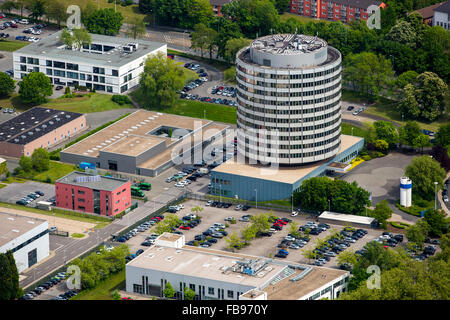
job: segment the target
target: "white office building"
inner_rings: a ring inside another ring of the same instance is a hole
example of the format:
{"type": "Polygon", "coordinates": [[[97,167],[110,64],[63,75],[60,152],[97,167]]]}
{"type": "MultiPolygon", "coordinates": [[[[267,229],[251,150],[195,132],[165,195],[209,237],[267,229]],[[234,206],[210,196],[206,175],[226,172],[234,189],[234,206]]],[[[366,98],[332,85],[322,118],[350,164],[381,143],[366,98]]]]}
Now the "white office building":
{"type": "Polygon", "coordinates": [[[135,39],[91,34],[92,41],[90,45],[85,45],[78,50],[68,48],[59,40],[62,30],[43,38],[39,42],[33,43],[14,52],[13,59],[14,78],[21,79],[31,72],[42,72],[50,78],[52,84],[57,85],[74,87],[76,85],[110,93],[121,94],[138,85],[140,75],[144,70],[145,61],[149,56],[160,52],[167,55],[167,48],[166,44],[135,39]]]}
{"type": "Polygon", "coordinates": [[[161,296],[168,283],[176,290],[176,298],[183,299],[185,288],[189,288],[196,293],[195,299],[200,300],[317,300],[325,298],[332,299],[336,297],[347,288],[349,277],[349,272],[335,269],[302,265],[294,262],[272,259],[184,245],[180,248],[180,241],[184,243],[184,235],[165,233],[157,239],[155,245],[131,261],[126,266],[126,291],[143,295],[154,296],[161,296]]]}
{"type": "Polygon", "coordinates": [[[333,157],[340,151],[341,141],[341,64],[342,60],[340,52],[318,37],[294,34],[277,34],[255,39],[249,47],[244,48],[238,52],[236,57],[237,109],[238,142],[237,148],[239,153],[250,159],[266,163],[278,163],[282,165],[297,165],[320,161],[333,157]]]}
{"type": "Polygon", "coordinates": [[[434,26],[440,26],[446,30],[450,30],[450,1],[447,1],[439,6],[433,10],[434,12],[432,24],[434,26]]]}
{"type": "Polygon", "coordinates": [[[34,218],[7,213],[0,212],[0,253],[5,253],[10,250],[12,251],[14,256],[19,273],[20,273],[49,256],[49,238],[48,221],[34,218]]]}

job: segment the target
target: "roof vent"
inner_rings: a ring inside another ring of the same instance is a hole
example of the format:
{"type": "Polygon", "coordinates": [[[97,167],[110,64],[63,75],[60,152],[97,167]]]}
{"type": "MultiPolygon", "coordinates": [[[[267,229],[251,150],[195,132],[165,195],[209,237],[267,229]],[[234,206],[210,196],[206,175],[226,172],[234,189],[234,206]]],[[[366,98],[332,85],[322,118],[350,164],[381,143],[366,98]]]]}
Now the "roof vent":
{"type": "Polygon", "coordinates": [[[70,119],[68,118],[72,117],[70,115],[66,115],[66,118],[70,119]]]}
{"type": "Polygon", "coordinates": [[[17,139],[14,139],[15,142],[19,142],[19,139],[15,138],[17,139]]]}
{"type": "Polygon", "coordinates": [[[47,125],[44,124],[43,123],[42,128],[47,128],[47,125]]]}
{"type": "Polygon", "coordinates": [[[15,127],[11,127],[10,130],[13,130],[14,128],[15,127]]]}
{"type": "Polygon", "coordinates": [[[19,123],[22,125],[23,125],[26,123],[24,122],[19,123]]]}
{"type": "Polygon", "coordinates": [[[53,121],[49,121],[49,124],[52,125],[55,123],[53,121]]]}
{"type": "Polygon", "coordinates": [[[33,135],[33,133],[34,132],[30,131],[29,130],[28,135],[33,135]]]}
{"type": "Polygon", "coordinates": [[[25,135],[21,135],[21,138],[24,139],[27,137],[25,135]]]}

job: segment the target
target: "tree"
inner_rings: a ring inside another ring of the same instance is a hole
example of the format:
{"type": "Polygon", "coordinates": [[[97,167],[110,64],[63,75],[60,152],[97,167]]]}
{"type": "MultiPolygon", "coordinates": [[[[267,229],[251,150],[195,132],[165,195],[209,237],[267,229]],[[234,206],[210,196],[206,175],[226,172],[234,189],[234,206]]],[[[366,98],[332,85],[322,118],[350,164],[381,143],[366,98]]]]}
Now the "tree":
{"type": "Polygon", "coordinates": [[[422,133],[420,127],[418,123],[414,121],[408,121],[403,127],[399,128],[399,142],[405,145],[413,146],[414,139],[415,139],[422,133]]]}
{"type": "Polygon", "coordinates": [[[430,138],[426,135],[422,133],[416,137],[413,141],[413,146],[416,148],[421,148],[421,153],[423,153],[423,148],[431,145],[430,138]]]}
{"type": "Polygon", "coordinates": [[[415,84],[408,84],[404,87],[403,94],[403,98],[399,104],[399,111],[405,114],[412,118],[422,118],[432,122],[445,112],[445,96],[448,86],[438,75],[432,72],[425,72],[417,76],[415,84]]]}
{"type": "Polygon", "coordinates": [[[35,170],[38,172],[48,171],[50,164],[49,154],[47,150],[41,147],[34,150],[31,156],[31,160],[34,171],[35,170]]]}
{"type": "Polygon", "coordinates": [[[15,84],[13,79],[4,72],[0,72],[0,97],[6,97],[13,93],[15,89],[15,84]]]}
{"type": "Polygon", "coordinates": [[[19,84],[19,93],[20,97],[23,102],[36,105],[44,103],[46,101],[46,97],[53,95],[53,88],[48,77],[44,74],[40,72],[32,72],[27,74],[19,84]]]}
{"type": "Polygon", "coordinates": [[[227,69],[223,72],[224,78],[225,81],[235,83],[236,79],[236,68],[234,66],[227,69]]]}
{"type": "Polygon", "coordinates": [[[281,14],[285,12],[289,9],[290,1],[291,0],[272,0],[279,14],[281,14]]]}
{"type": "Polygon", "coordinates": [[[194,32],[192,32],[191,45],[192,49],[200,49],[201,55],[203,58],[203,50],[210,50],[210,57],[212,60],[212,50],[215,44],[217,35],[216,31],[208,27],[204,23],[200,23],[194,26],[194,32]]]}
{"type": "Polygon", "coordinates": [[[66,8],[62,2],[56,1],[58,2],[48,2],[46,11],[49,18],[54,20],[57,22],[58,28],[61,28],[61,22],[67,19],[68,15],[66,11],[67,8],[66,8]]]}
{"type": "Polygon", "coordinates": [[[167,282],[163,291],[163,293],[164,297],[169,298],[169,299],[174,297],[175,293],[175,291],[173,287],[170,282],[167,282]]]}
{"type": "Polygon", "coordinates": [[[77,50],[81,50],[85,44],[90,45],[92,41],[92,37],[91,36],[86,29],[73,29],[72,32],[72,45],[73,49],[77,50]]]}
{"type": "Polygon", "coordinates": [[[147,14],[149,14],[153,12],[154,4],[154,0],[139,0],[138,7],[140,12],[147,14]]]}
{"type": "Polygon", "coordinates": [[[256,234],[259,231],[267,231],[270,229],[271,225],[269,222],[269,216],[266,214],[260,214],[258,215],[257,215],[250,217],[250,222],[251,220],[252,226],[256,230],[256,234]]]}
{"type": "Polygon", "coordinates": [[[199,213],[203,211],[204,208],[200,206],[195,206],[191,208],[191,212],[198,215],[199,213]]]}
{"type": "Polygon", "coordinates": [[[4,3],[0,6],[0,10],[1,9],[6,12],[9,13],[14,9],[16,9],[18,8],[17,4],[13,1],[8,1],[4,3]]]}
{"type": "Polygon", "coordinates": [[[339,265],[346,264],[344,263],[354,266],[357,264],[357,259],[354,251],[350,250],[347,250],[340,252],[337,257],[337,261],[339,265]]]}
{"type": "Polygon", "coordinates": [[[430,232],[429,230],[430,235],[439,237],[443,234],[447,233],[447,228],[446,217],[445,213],[441,210],[435,210],[431,208],[424,212],[424,219],[430,227],[430,232]]]}
{"type": "Polygon", "coordinates": [[[192,289],[185,287],[184,290],[184,299],[187,300],[193,300],[196,294],[192,289]]]}
{"type": "Polygon", "coordinates": [[[232,250],[234,251],[234,249],[238,249],[242,248],[242,244],[241,240],[237,234],[238,233],[234,232],[231,234],[225,239],[227,243],[227,247],[232,250]]]}
{"type": "Polygon", "coordinates": [[[33,166],[32,162],[30,157],[22,156],[21,156],[19,161],[19,165],[20,169],[21,169],[25,172],[29,172],[32,170],[33,166]]]}
{"type": "Polygon", "coordinates": [[[118,34],[122,25],[123,17],[121,12],[116,12],[111,8],[107,8],[105,9],[95,10],[93,13],[86,17],[84,24],[87,30],[91,33],[106,35],[114,35],[118,34]]]}
{"type": "Polygon", "coordinates": [[[180,218],[177,215],[173,214],[169,214],[164,217],[166,218],[156,225],[155,229],[155,233],[160,234],[164,233],[165,232],[172,232],[172,229],[181,224],[182,222],[180,218]]]}
{"type": "Polygon", "coordinates": [[[23,17],[23,9],[25,9],[27,5],[28,0],[16,0],[17,9],[20,9],[20,15],[22,19],[23,17]]]}
{"type": "Polygon", "coordinates": [[[143,20],[134,20],[130,23],[129,23],[127,28],[126,35],[134,39],[142,38],[146,33],[146,28],[145,24],[143,20]]]}
{"type": "Polygon", "coordinates": [[[440,146],[446,147],[450,145],[450,123],[448,123],[446,124],[440,125],[435,137],[437,144],[442,145],[440,146]]]}
{"type": "Polygon", "coordinates": [[[380,139],[385,141],[390,145],[388,146],[392,146],[398,142],[398,134],[396,129],[393,123],[388,121],[375,121],[373,124],[375,131],[377,139],[380,139]]]}
{"type": "Polygon", "coordinates": [[[387,201],[383,200],[377,204],[374,210],[372,211],[371,216],[373,217],[381,224],[382,228],[386,229],[387,227],[387,223],[386,221],[390,218],[391,218],[393,211],[389,206],[387,201]]]}
{"type": "Polygon", "coordinates": [[[3,270],[0,273],[0,300],[14,300],[20,297],[23,292],[20,288],[19,283],[19,276],[15,260],[11,249],[5,253],[0,253],[0,270],[3,270]]]}
{"type": "Polygon", "coordinates": [[[258,231],[256,227],[252,224],[253,225],[249,225],[241,230],[241,234],[243,239],[248,242],[255,238],[258,231]]]}
{"type": "Polygon", "coordinates": [[[416,47],[417,37],[416,31],[410,23],[404,20],[400,20],[394,25],[390,31],[386,36],[387,40],[395,41],[402,44],[415,48],[416,47]]]}
{"type": "Polygon", "coordinates": [[[444,170],[449,171],[450,169],[450,159],[448,155],[448,151],[447,148],[445,148],[438,144],[439,145],[434,146],[430,154],[432,155],[435,160],[439,162],[441,166],[444,170]]]}
{"type": "Polygon", "coordinates": [[[409,70],[409,71],[404,72],[399,75],[396,80],[396,85],[397,87],[402,89],[403,88],[408,84],[414,83],[415,79],[417,78],[418,74],[416,71],[409,70]]]}
{"type": "Polygon", "coordinates": [[[145,108],[157,106],[163,108],[172,106],[175,101],[176,96],[176,92],[182,88],[184,84],[184,71],[172,60],[161,54],[151,56],[147,59],[144,67],[144,71],[141,75],[140,82],[140,92],[143,98],[142,100],[146,102],[143,106],[145,108]]]}
{"type": "Polygon", "coordinates": [[[46,10],[45,1],[43,0],[34,0],[30,2],[29,3],[28,7],[31,12],[30,17],[32,17],[35,21],[36,22],[43,16],[46,14],[46,10]]]}
{"type": "Polygon", "coordinates": [[[250,45],[251,41],[251,40],[244,38],[237,38],[235,39],[230,39],[226,42],[225,49],[225,54],[228,61],[233,62],[235,61],[236,55],[238,51],[245,47],[250,45]]]}
{"type": "Polygon", "coordinates": [[[389,148],[389,145],[385,140],[379,139],[377,140],[376,140],[374,145],[376,149],[382,152],[386,152],[389,148]]]}
{"type": "Polygon", "coordinates": [[[438,182],[438,189],[443,187],[443,180],[445,176],[445,170],[440,167],[439,163],[435,160],[426,155],[422,155],[424,156],[417,157],[413,159],[408,167],[406,168],[405,173],[412,181],[414,190],[423,198],[429,200],[433,199],[435,190],[434,182],[438,182]]]}
{"type": "Polygon", "coordinates": [[[302,251],[305,258],[307,258],[310,262],[310,260],[315,259],[319,256],[318,255],[315,251],[314,253],[313,250],[309,250],[303,249],[302,251]]]}
{"type": "Polygon", "coordinates": [[[369,98],[373,95],[377,95],[380,91],[389,84],[394,74],[390,60],[385,59],[383,56],[368,52],[361,53],[348,55],[346,60],[343,79],[356,90],[357,90],[369,98]]]}
{"type": "Polygon", "coordinates": [[[299,223],[295,221],[293,221],[289,224],[288,233],[294,235],[292,236],[299,237],[301,235],[299,231],[298,232],[299,224],[299,223]]]}
{"type": "Polygon", "coordinates": [[[121,298],[121,297],[117,289],[115,291],[114,289],[112,296],[113,300],[120,300],[121,298]]]}
{"type": "Polygon", "coordinates": [[[219,35],[216,39],[216,44],[218,52],[218,56],[226,59],[227,58],[225,50],[227,41],[230,39],[238,38],[242,38],[243,36],[242,32],[237,22],[229,19],[222,16],[223,17],[215,17],[209,25],[212,29],[217,30],[219,35]]]}
{"type": "Polygon", "coordinates": [[[63,29],[60,35],[59,40],[68,47],[71,48],[72,48],[74,39],[72,33],[67,29],[63,29]]]}
{"type": "Polygon", "coordinates": [[[197,24],[200,23],[207,25],[209,21],[213,18],[213,11],[211,5],[208,0],[186,0],[182,1],[176,0],[154,0],[153,8],[156,15],[157,20],[159,24],[168,25],[183,28],[191,28],[197,24]]]}

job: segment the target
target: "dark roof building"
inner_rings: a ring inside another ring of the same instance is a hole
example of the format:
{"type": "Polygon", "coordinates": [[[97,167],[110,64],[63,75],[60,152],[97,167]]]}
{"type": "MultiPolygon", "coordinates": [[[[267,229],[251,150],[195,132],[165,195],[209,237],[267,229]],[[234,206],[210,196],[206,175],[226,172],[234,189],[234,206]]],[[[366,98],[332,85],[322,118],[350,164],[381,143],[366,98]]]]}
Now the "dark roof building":
{"type": "Polygon", "coordinates": [[[422,16],[423,20],[424,23],[429,24],[431,25],[433,16],[434,16],[434,10],[443,4],[445,3],[443,2],[439,3],[437,3],[430,6],[419,9],[408,13],[408,15],[409,15],[415,12],[419,13],[422,16]]]}
{"type": "Polygon", "coordinates": [[[440,26],[446,30],[450,30],[450,1],[448,1],[435,8],[434,11],[432,25],[435,26],[440,26]]]}
{"type": "Polygon", "coordinates": [[[36,148],[43,147],[47,148],[56,144],[86,129],[86,119],[84,114],[39,107],[35,107],[1,124],[0,125],[0,154],[8,156],[17,157],[24,155],[29,156],[36,148]]]}

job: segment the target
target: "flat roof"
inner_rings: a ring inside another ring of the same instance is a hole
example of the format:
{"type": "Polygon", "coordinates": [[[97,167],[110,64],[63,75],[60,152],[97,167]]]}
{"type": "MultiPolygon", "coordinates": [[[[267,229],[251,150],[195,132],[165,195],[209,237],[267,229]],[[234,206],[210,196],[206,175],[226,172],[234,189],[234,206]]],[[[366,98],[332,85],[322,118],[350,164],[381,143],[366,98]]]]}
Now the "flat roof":
{"type": "Polygon", "coordinates": [[[126,38],[115,36],[110,36],[95,34],[90,34],[92,39],[92,44],[101,44],[116,48],[102,54],[84,51],[64,49],[64,45],[59,39],[62,30],[52,34],[41,38],[40,42],[32,43],[14,52],[20,54],[34,56],[42,56],[48,59],[69,61],[74,64],[79,63],[89,64],[106,67],[120,67],[152,52],[162,47],[167,45],[162,43],[138,39],[126,38]],[[123,53],[120,48],[130,43],[138,43],[138,47],[136,51],[128,54],[123,53]]]}
{"type": "Polygon", "coordinates": [[[275,285],[270,284],[263,289],[267,294],[267,300],[297,300],[317,289],[338,278],[343,276],[348,273],[347,271],[336,269],[320,267],[313,267],[313,270],[300,280],[296,281],[289,280],[299,275],[302,271],[301,270],[297,270],[291,275],[279,281],[275,285]]]}
{"type": "MultiPolygon", "coordinates": [[[[0,212],[0,247],[1,247],[27,232],[47,222],[46,220],[40,219],[8,213],[0,212]]],[[[18,246],[21,243],[17,243],[18,246]]]]}
{"type": "MultiPolygon", "coordinates": [[[[211,123],[211,121],[151,111],[141,109],[116,122],[94,134],[63,150],[62,152],[67,153],[83,155],[93,157],[99,156],[99,151],[111,145],[124,137],[132,134],[134,136],[142,136],[155,139],[155,143],[157,138],[161,141],[166,141],[166,145],[176,141],[175,139],[150,135],[151,132],[160,127],[166,126],[189,130],[194,130],[211,123]]],[[[130,154],[131,151],[125,150],[126,154],[130,154]]]]}
{"type": "Polygon", "coordinates": [[[268,299],[293,300],[298,299],[329,282],[348,273],[347,271],[309,266],[313,270],[299,281],[289,281],[304,270],[288,268],[292,265],[298,265],[298,263],[287,261],[273,260],[268,258],[228,252],[213,249],[187,246],[180,249],[157,245],[150,248],[127,264],[127,266],[156,270],[162,272],[182,274],[188,276],[232,283],[254,287],[266,292],[268,299]],[[254,276],[233,271],[230,267],[237,266],[236,262],[244,259],[267,263],[254,276]],[[290,269],[292,274],[285,272],[290,269]],[[224,267],[228,269],[224,273],[224,267]]]}
{"type": "Polygon", "coordinates": [[[4,141],[15,144],[24,145],[35,140],[56,129],[84,115],[83,114],[40,107],[35,107],[26,111],[7,121],[0,124],[0,141],[4,141]]]}
{"type": "Polygon", "coordinates": [[[157,239],[158,240],[174,242],[178,240],[183,237],[182,235],[166,232],[162,233],[157,239]]]}
{"type": "Polygon", "coordinates": [[[372,217],[362,216],[338,213],[334,212],[324,211],[318,218],[334,220],[343,222],[347,222],[363,224],[369,224],[369,225],[376,219],[372,217]]]}
{"type": "Polygon", "coordinates": [[[113,143],[105,148],[101,149],[102,152],[106,152],[117,153],[125,155],[134,156],[134,157],[159,144],[164,142],[164,140],[160,138],[154,137],[149,137],[133,135],[128,135],[113,143]]]}
{"type": "MultiPolygon", "coordinates": [[[[172,153],[174,150],[174,148],[179,148],[183,150],[183,145],[185,147],[184,150],[189,150],[189,148],[193,147],[195,141],[194,140],[198,138],[195,137],[196,133],[194,133],[194,137],[191,142],[191,146],[185,146],[186,143],[184,144],[178,144],[168,148],[164,151],[157,155],[142,163],[138,167],[140,168],[155,169],[166,163],[172,159],[172,153]]],[[[202,137],[200,137],[201,141],[205,141],[209,139],[215,135],[229,127],[228,125],[224,125],[215,123],[210,124],[202,130],[202,137]]]]}
{"type": "MultiPolygon", "coordinates": [[[[272,168],[259,164],[237,163],[235,157],[223,163],[212,170],[212,172],[225,173],[242,176],[268,180],[291,184],[299,180],[323,165],[329,162],[332,158],[311,164],[301,165],[293,167],[289,166],[281,166],[272,168]]],[[[346,135],[341,135],[341,143],[340,150],[335,157],[343,152],[363,139],[364,138],[346,135]]]]}
{"type": "Polygon", "coordinates": [[[77,178],[81,178],[85,177],[87,178],[95,176],[87,173],[74,171],[63,177],[57,180],[56,182],[94,189],[101,190],[109,191],[113,191],[120,187],[128,182],[128,180],[98,175],[98,180],[94,181],[85,179],[82,183],[79,179],[77,182],[77,178]]]}

